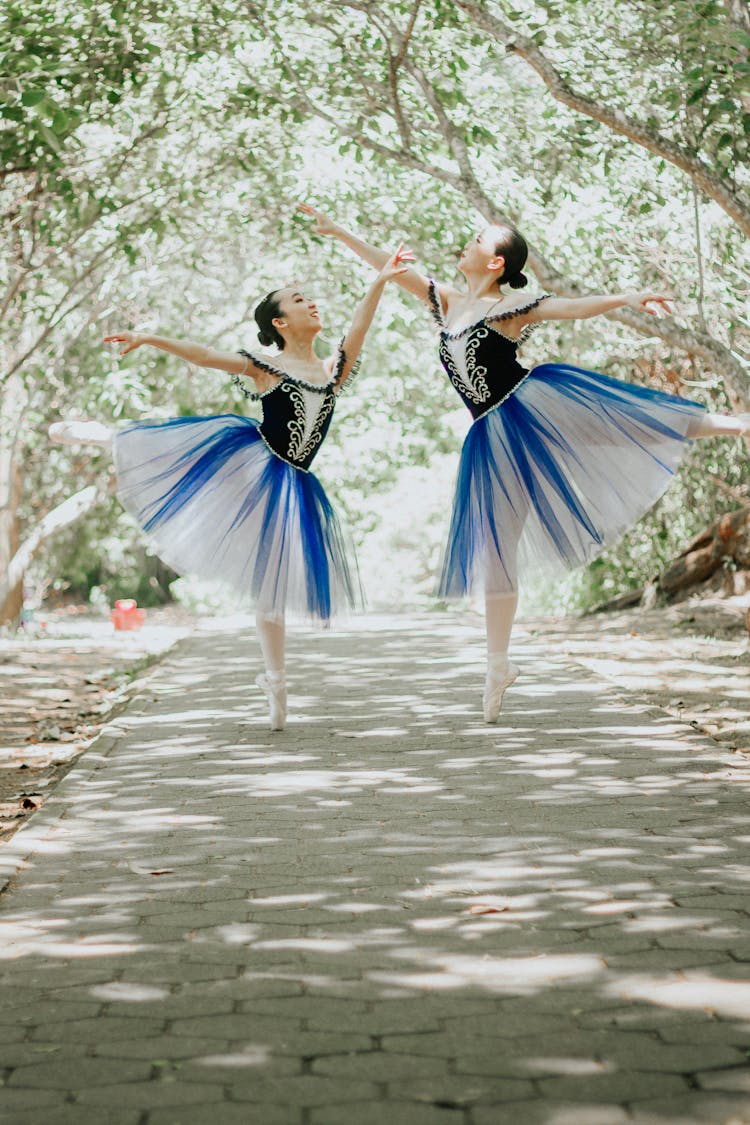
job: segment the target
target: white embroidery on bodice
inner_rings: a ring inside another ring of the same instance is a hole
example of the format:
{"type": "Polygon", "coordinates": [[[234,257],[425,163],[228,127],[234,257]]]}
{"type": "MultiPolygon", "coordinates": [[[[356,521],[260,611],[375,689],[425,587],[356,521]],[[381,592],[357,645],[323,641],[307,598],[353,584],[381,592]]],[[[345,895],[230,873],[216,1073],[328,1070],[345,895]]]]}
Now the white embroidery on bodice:
{"type": "Polygon", "coordinates": [[[311,447],[321,440],[321,428],[333,409],[334,399],[333,393],[322,395],[297,384],[286,382],[281,385],[291,399],[295,414],[295,418],[287,424],[290,432],[289,447],[289,456],[296,459],[303,459],[311,447]]]}
{"type": "Polygon", "coordinates": [[[475,354],[479,341],[487,336],[489,329],[480,325],[475,327],[473,332],[453,339],[445,333],[442,337],[441,344],[451,361],[449,365],[451,378],[457,388],[461,390],[473,402],[477,404],[484,403],[491,396],[486,380],[487,368],[477,364],[475,354]]]}

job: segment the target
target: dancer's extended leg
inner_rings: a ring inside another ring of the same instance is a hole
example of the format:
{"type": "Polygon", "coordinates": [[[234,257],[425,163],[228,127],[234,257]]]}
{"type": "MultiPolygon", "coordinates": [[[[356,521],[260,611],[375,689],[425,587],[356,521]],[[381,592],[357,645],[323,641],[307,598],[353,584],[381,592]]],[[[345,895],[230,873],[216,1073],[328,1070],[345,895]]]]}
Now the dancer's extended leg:
{"type": "Polygon", "coordinates": [[[708,413],[690,420],[686,436],[692,439],[725,436],[741,436],[750,434],[750,414],[728,415],[708,413]]]}
{"type": "Polygon", "coordinates": [[[115,432],[98,421],[86,421],[63,421],[51,424],[47,432],[51,440],[62,444],[92,444],[110,448],[115,432]]]}
{"type": "Polygon", "coordinates": [[[516,590],[506,593],[495,593],[488,591],[485,596],[487,648],[488,660],[501,655],[507,656],[512,628],[518,603],[518,594],[516,590]]]}
{"type": "Polygon", "coordinates": [[[487,723],[495,723],[499,717],[505,692],[518,676],[519,668],[509,660],[509,643],[518,602],[517,575],[517,548],[523,521],[514,513],[507,512],[503,522],[502,560],[492,544],[488,549],[485,577],[485,612],[487,644],[487,673],[483,698],[483,708],[484,718],[487,723]]]}
{"type": "Polygon", "coordinates": [[[515,590],[504,593],[495,593],[488,589],[485,595],[486,628],[487,634],[487,673],[483,701],[484,720],[488,723],[495,723],[500,715],[504,693],[517,677],[519,673],[518,667],[510,662],[508,651],[510,636],[518,601],[518,594],[515,590]]]}
{"type": "Polygon", "coordinates": [[[256,621],[266,672],[256,679],[258,686],[266,693],[269,705],[269,721],[271,730],[284,730],[286,715],[285,643],[285,625],[283,617],[266,614],[259,611],[256,615],[256,621]]]}

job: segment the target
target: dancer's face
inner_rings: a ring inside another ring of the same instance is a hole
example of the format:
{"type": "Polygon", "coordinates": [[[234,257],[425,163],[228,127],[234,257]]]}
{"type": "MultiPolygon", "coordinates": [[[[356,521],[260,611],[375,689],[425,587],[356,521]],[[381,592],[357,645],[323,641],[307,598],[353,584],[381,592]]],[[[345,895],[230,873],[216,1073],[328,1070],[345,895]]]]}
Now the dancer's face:
{"type": "Polygon", "coordinates": [[[280,290],[277,296],[281,314],[271,322],[283,335],[287,332],[293,335],[317,334],[321,330],[322,325],[315,301],[306,297],[298,290],[292,287],[280,290]]]}
{"type": "Polygon", "coordinates": [[[460,254],[458,266],[459,270],[466,276],[484,272],[489,269],[501,273],[504,266],[504,259],[496,254],[496,248],[498,240],[502,232],[502,228],[490,225],[469,240],[460,254]]]}

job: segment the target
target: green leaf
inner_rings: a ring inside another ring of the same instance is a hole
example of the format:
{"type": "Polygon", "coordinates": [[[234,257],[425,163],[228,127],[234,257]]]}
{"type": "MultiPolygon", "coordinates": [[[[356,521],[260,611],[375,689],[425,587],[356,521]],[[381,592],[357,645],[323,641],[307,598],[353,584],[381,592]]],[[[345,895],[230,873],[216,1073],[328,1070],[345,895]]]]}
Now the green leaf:
{"type": "Polygon", "coordinates": [[[711,85],[711,79],[704,83],[695,90],[693,92],[689,97],[686,105],[691,106],[702,100],[705,95],[708,91],[711,85]]]}
{"type": "Polygon", "coordinates": [[[59,141],[54,132],[44,124],[40,123],[38,128],[46,143],[54,152],[59,153],[61,152],[61,146],[59,141]]]}
{"type": "Polygon", "coordinates": [[[23,92],[21,96],[21,101],[24,106],[31,107],[35,106],[42,102],[46,95],[46,91],[30,89],[23,92]]]}

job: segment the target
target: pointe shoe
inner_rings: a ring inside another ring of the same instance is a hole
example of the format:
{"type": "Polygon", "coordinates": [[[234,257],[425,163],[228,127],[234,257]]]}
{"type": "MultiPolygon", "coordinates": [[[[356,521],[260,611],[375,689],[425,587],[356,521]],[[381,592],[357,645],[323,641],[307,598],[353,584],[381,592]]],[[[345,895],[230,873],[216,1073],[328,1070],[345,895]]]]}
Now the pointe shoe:
{"type": "Polygon", "coordinates": [[[94,444],[102,446],[110,446],[112,438],[112,432],[105,425],[95,421],[75,421],[67,420],[51,424],[48,429],[49,440],[62,444],[94,444]]]}
{"type": "Polygon", "coordinates": [[[485,723],[492,724],[497,722],[501,711],[504,693],[519,675],[519,668],[510,661],[506,660],[498,663],[493,667],[492,662],[488,669],[483,698],[483,711],[485,723]]]}
{"type": "Polygon", "coordinates": [[[269,726],[272,731],[279,731],[284,729],[286,720],[286,682],[284,673],[263,673],[256,678],[256,684],[266,695],[269,706],[269,726]]]}

